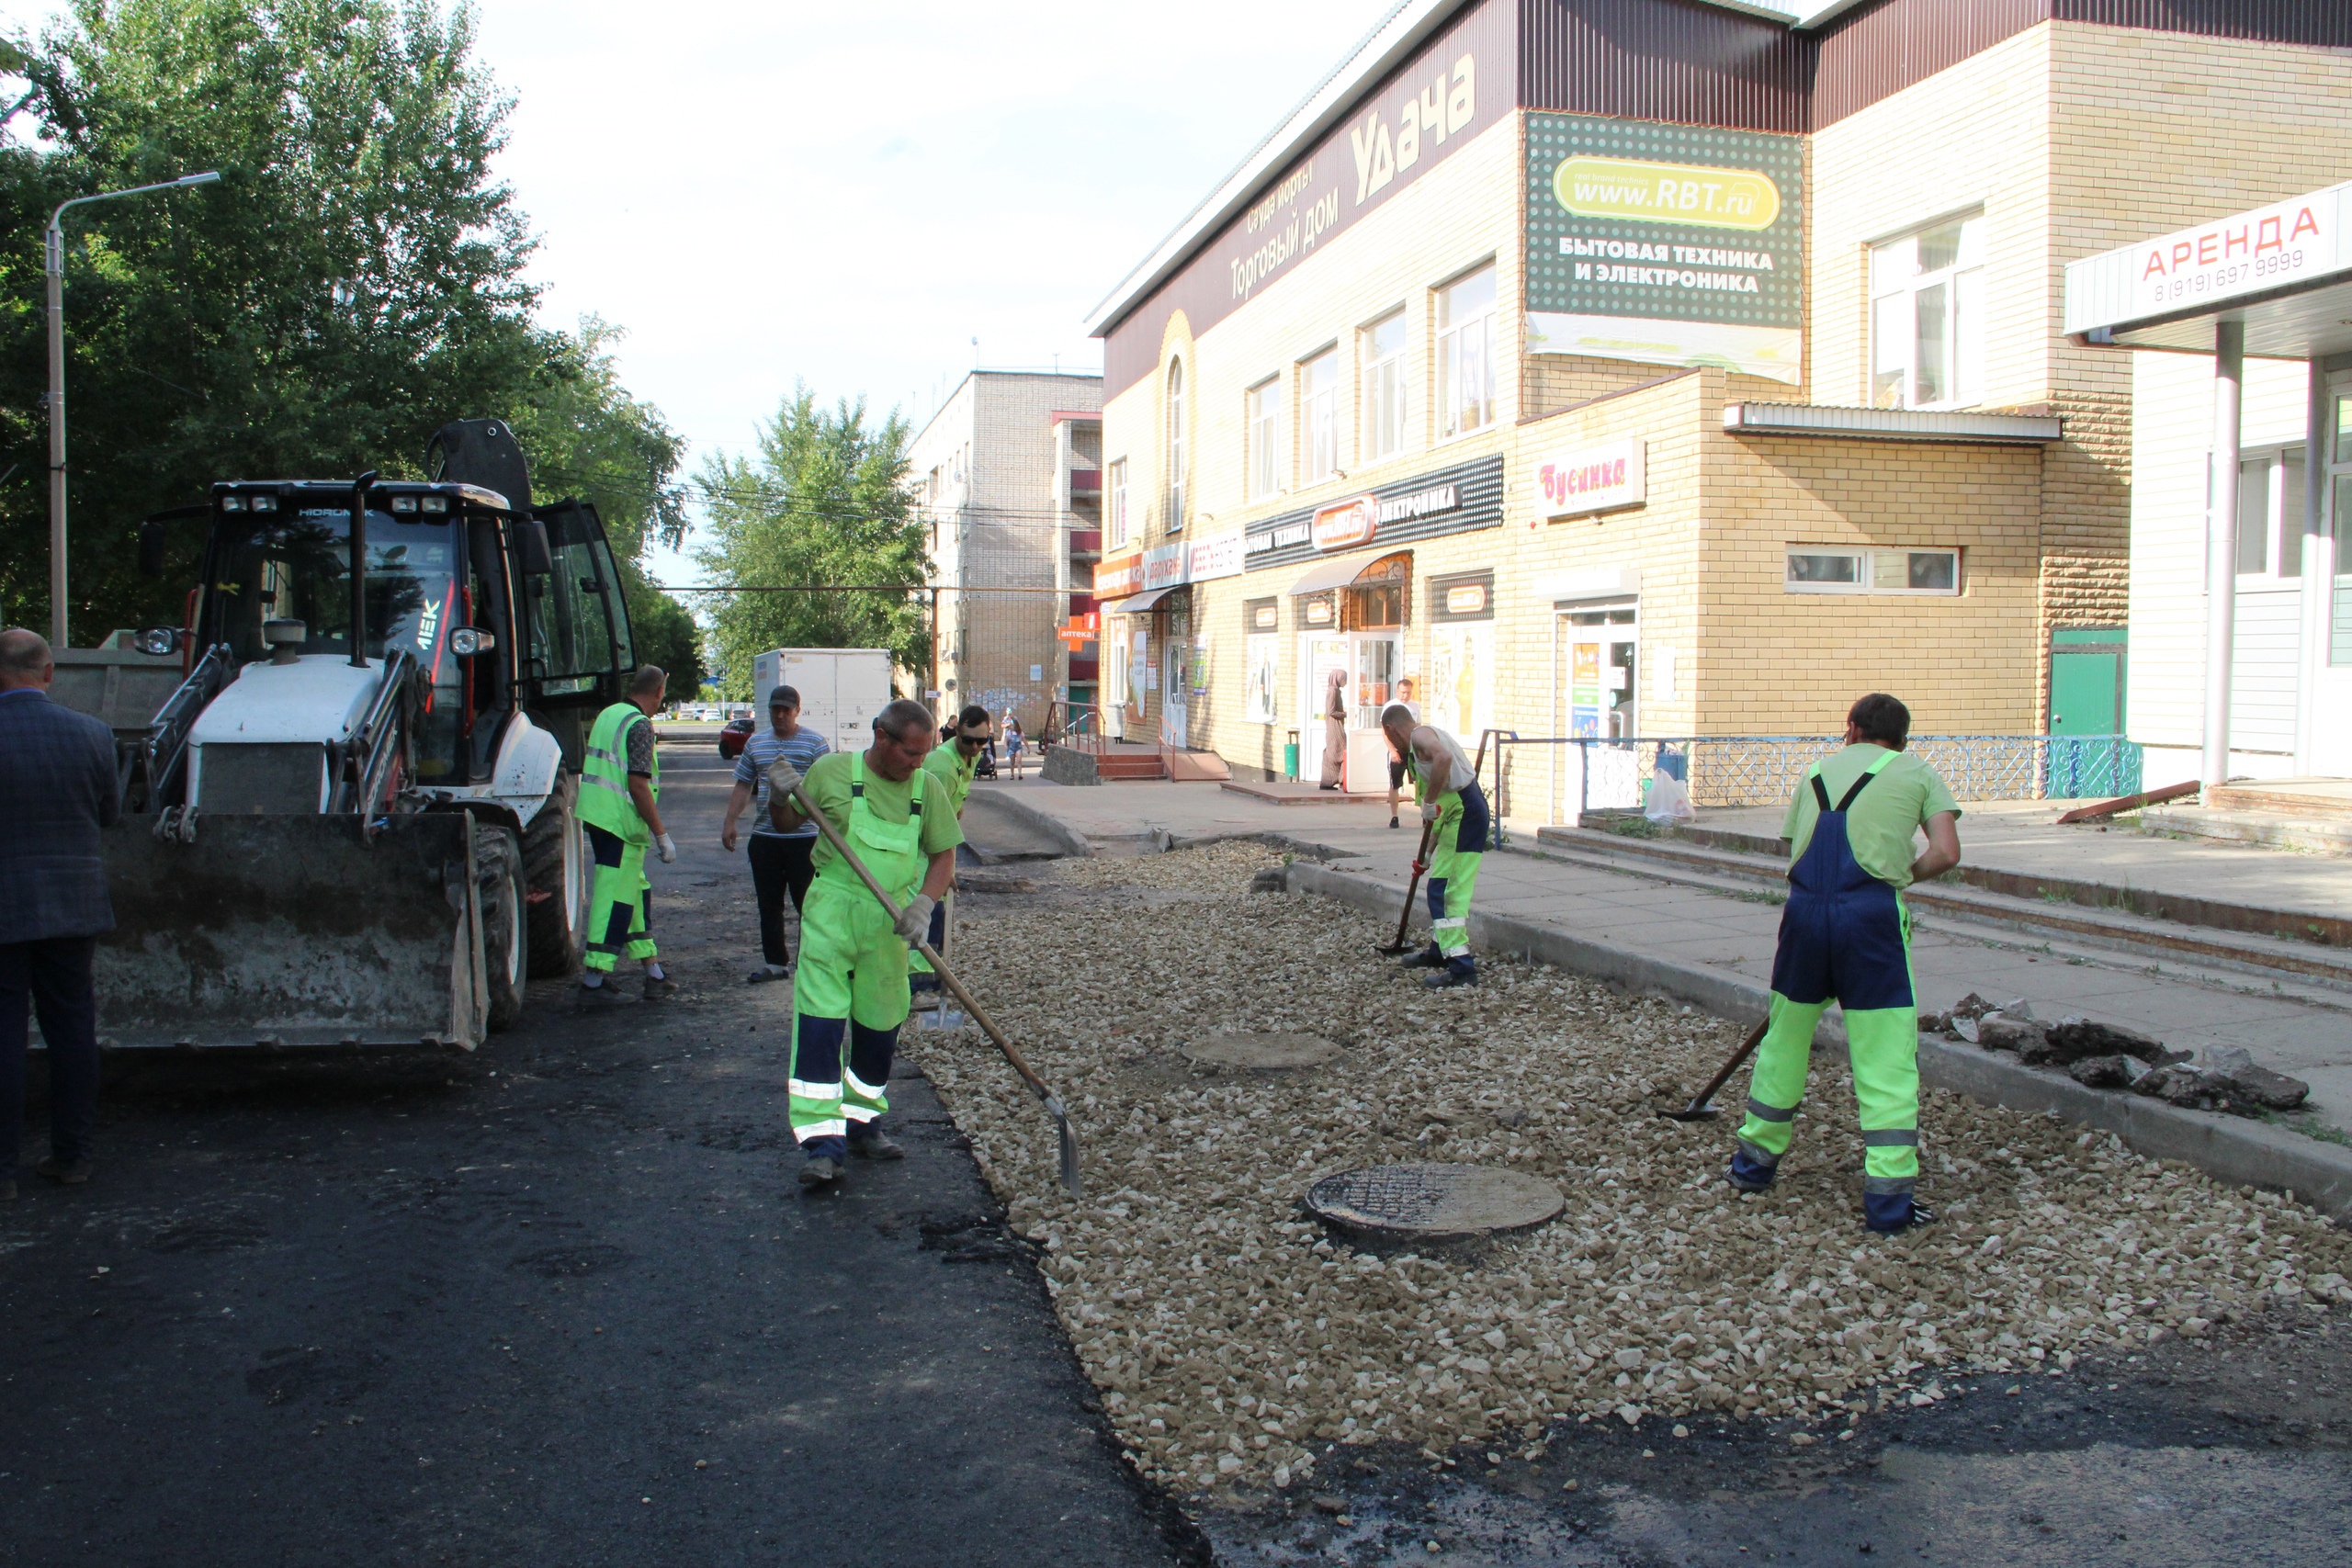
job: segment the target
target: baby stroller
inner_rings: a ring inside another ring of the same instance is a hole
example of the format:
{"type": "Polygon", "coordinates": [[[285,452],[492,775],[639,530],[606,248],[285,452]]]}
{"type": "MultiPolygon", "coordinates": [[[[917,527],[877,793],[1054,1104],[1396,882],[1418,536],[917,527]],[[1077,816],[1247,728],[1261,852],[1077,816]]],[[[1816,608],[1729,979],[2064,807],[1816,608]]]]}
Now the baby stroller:
{"type": "Polygon", "coordinates": [[[996,779],[998,775],[996,755],[996,742],[992,739],[985,743],[976,765],[975,779],[996,779]]]}

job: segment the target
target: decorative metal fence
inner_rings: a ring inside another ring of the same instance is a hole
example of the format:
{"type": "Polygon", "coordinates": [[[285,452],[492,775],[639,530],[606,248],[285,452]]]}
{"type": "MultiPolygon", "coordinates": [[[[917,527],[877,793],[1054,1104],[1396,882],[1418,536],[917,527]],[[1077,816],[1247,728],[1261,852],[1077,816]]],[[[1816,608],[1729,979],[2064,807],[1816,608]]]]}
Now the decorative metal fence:
{"type": "MultiPolygon", "coordinates": [[[[1507,730],[1488,730],[1481,739],[1482,773],[1497,816],[1538,814],[1554,822],[1568,821],[1582,812],[1639,809],[1657,769],[1685,783],[1697,807],[1729,807],[1785,804],[1813,761],[1841,748],[1841,738],[1770,736],[1634,739],[1526,738],[1507,730]]],[[[1950,735],[1913,737],[1907,750],[1940,773],[1959,800],[2106,798],[2141,790],[2142,748],[2121,736],[1950,735]]]]}

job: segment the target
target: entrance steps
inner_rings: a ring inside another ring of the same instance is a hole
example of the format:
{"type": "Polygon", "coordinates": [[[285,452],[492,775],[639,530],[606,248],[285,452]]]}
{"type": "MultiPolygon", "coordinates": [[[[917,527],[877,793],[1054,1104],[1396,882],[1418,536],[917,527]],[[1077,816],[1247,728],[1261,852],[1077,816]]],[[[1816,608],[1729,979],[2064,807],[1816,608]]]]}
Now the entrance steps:
{"type": "MultiPolygon", "coordinates": [[[[2333,992],[2352,992],[2352,919],[2305,911],[2268,908],[2064,878],[2041,878],[1965,863],[1950,876],[1907,889],[1904,897],[1916,913],[1973,925],[1989,925],[2098,951],[2106,963],[2117,950],[2297,981],[2333,992]]],[[[1719,829],[1652,829],[1656,837],[1549,825],[1535,833],[1534,852],[1751,897],[1767,888],[1776,895],[1785,891],[1786,852],[1778,838],[1719,829]]]]}

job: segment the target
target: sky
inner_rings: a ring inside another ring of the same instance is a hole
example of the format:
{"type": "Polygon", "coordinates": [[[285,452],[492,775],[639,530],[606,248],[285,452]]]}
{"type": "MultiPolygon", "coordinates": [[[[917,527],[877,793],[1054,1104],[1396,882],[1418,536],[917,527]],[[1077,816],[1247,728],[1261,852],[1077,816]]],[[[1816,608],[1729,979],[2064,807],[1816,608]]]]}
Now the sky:
{"type": "MultiPolygon", "coordinates": [[[[479,0],[477,57],[515,101],[499,168],[540,241],[532,268],[553,326],[594,313],[627,332],[616,351],[629,389],[656,405],[690,444],[689,470],[714,450],[743,451],[798,378],[826,400],[864,397],[876,412],[900,408],[918,428],[972,366],[1100,370],[1102,344],[1084,335],[1084,316],[1263,137],[1389,8],[1389,0],[1192,0],[1181,6],[1019,0],[814,5],[798,0],[676,0],[653,7],[608,0],[479,0]]],[[[0,23],[26,31],[60,8],[37,0],[0,0],[0,23]]],[[[699,580],[692,560],[663,557],[656,574],[673,584],[699,580]]]]}

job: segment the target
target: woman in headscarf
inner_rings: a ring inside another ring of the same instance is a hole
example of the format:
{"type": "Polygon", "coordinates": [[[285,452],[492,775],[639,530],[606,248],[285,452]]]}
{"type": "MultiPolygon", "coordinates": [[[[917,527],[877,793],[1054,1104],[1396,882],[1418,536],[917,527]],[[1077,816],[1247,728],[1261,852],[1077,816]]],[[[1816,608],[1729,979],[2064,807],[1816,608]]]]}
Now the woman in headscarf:
{"type": "Polygon", "coordinates": [[[1327,792],[1341,789],[1346,742],[1345,726],[1347,715],[1345,694],[1346,675],[1343,671],[1332,671],[1328,673],[1326,696],[1322,715],[1325,726],[1320,787],[1327,792]]]}

